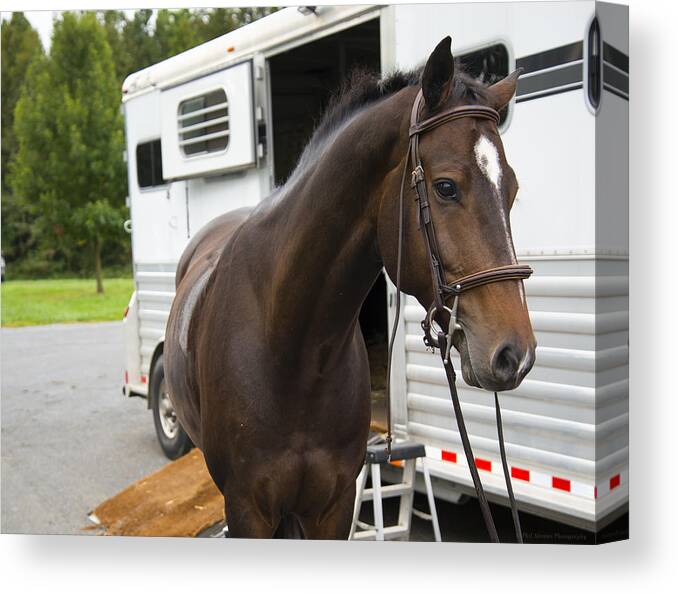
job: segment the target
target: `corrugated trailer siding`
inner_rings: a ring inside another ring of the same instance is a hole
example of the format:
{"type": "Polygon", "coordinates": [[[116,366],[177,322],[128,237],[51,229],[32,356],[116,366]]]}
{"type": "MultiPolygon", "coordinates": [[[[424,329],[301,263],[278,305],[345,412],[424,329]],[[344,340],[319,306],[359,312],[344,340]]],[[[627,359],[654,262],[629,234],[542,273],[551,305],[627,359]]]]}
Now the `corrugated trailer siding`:
{"type": "MultiPolygon", "coordinates": [[[[593,501],[597,463],[599,476],[623,466],[628,442],[628,278],[626,261],[611,259],[604,278],[595,279],[600,270],[593,258],[570,258],[552,258],[521,259],[535,269],[535,275],[525,283],[531,318],[539,346],[534,368],[518,389],[501,395],[505,435],[510,463],[585,483],[593,501]]],[[[429,353],[423,345],[420,324],[425,312],[414,299],[408,297],[405,308],[407,400],[407,431],[411,437],[436,447],[461,452],[459,435],[439,355],[429,353]]],[[[493,394],[465,385],[459,372],[458,386],[467,424],[476,456],[496,456],[497,449],[493,394]]],[[[455,367],[460,370],[460,360],[455,356],[455,367]]],[[[593,513],[592,504],[587,511],[593,513]]]]}
{"type": "MultiPolygon", "coordinates": [[[[624,419],[626,423],[619,423],[615,431],[609,433],[603,432],[595,435],[597,465],[596,472],[596,482],[599,486],[596,503],[597,513],[601,515],[628,497],[628,414],[629,408],[628,397],[629,393],[628,370],[628,291],[620,298],[606,295],[601,289],[597,290],[596,310],[601,318],[607,315],[626,313],[627,325],[619,331],[607,332],[598,323],[596,345],[598,353],[619,353],[619,357],[598,357],[596,379],[598,396],[596,415],[597,427],[606,427],[620,419],[624,419]],[[621,390],[614,389],[620,384],[625,388],[621,390]]],[[[619,276],[628,278],[628,259],[599,258],[596,262],[597,287],[604,287],[610,278],[619,276]]]]}
{"type": "Polygon", "coordinates": [[[135,272],[138,306],[141,363],[140,364],[141,374],[148,376],[150,371],[151,358],[159,342],[164,339],[166,325],[171,305],[175,292],[175,276],[176,264],[170,263],[136,263],[135,272]]]}
{"type": "Polygon", "coordinates": [[[621,418],[625,419],[625,424],[619,424],[618,429],[609,435],[604,431],[596,435],[596,459],[601,460],[628,446],[628,403],[629,385],[628,374],[629,370],[628,325],[628,284],[623,295],[609,295],[604,290],[611,278],[628,278],[628,260],[599,258],[596,262],[596,285],[597,289],[596,310],[598,319],[596,325],[596,388],[597,392],[596,413],[596,422],[598,427],[607,427],[616,420],[621,418]],[[625,320],[623,327],[610,330],[604,326],[605,317],[615,315],[625,320]]]}

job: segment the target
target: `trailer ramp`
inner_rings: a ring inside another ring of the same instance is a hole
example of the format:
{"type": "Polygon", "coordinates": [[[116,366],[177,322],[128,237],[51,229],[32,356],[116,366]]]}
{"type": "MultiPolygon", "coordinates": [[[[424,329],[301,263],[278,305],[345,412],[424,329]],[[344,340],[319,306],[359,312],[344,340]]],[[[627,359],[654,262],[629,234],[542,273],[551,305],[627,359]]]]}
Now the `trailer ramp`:
{"type": "Polygon", "coordinates": [[[224,504],[223,497],[210,477],[201,451],[196,448],[181,458],[168,464],[156,472],[134,483],[95,508],[88,516],[92,524],[85,530],[93,530],[102,535],[137,536],[194,537],[211,527],[224,521],[224,504]]]}

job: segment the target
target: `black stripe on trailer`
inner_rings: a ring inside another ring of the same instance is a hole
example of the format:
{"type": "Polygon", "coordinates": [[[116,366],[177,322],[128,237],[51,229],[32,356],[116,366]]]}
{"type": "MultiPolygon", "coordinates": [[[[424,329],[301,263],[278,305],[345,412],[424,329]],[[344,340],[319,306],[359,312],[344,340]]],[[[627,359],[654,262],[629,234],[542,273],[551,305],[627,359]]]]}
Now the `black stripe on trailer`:
{"type": "Polygon", "coordinates": [[[538,74],[525,78],[520,78],[518,84],[517,97],[563,86],[582,82],[582,64],[580,63],[538,74]]]}
{"type": "Polygon", "coordinates": [[[520,67],[524,69],[524,75],[541,70],[558,66],[583,59],[583,41],[578,41],[573,43],[561,46],[548,50],[523,57],[516,60],[516,67],[520,67]]]}
{"type": "Polygon", "coordinates": [[[629,90],[629,78],[625,75],[606,64],[603,65],[603,79],[604,83],[615,88],[624,93],[628,94],[629,90]]]}
{"type": "Polygon", "coordinates": [[[532,95],[520,97],[516,97],[516,103],[519,103],[542,98],[563,93],[580,89],[582,89],[583,85],[582,82],[574,85],[569,86],[550,90],[540,93],[536,93],[532,95]]]}
{"type": "Polygon", "coordinates": [[[627,101],[629,100],[629,57],[624,53],[609,44],[603,43],[603,89],[627,101]]]}
{"type": "MultiPolygon", "coordinates": [[[[519,79],[516,97],[517,103],[582,89],[584,85],[583,76],[584,72],[583,61],[583,40],[516,59],[516,66],[524,69],[523,76],[519,79]]],[[[629,59],[627,55],[604,41],[603,46],[603,88],[621,98],[628,101],[629,87],[628,75],[629,59]]]]}
{"type": "Polygon", "coordinates": [[[627,73],[629,72],[629,56],[609,44],[605,42],[603,44],[603,59],[617,68],[627,73]]]}
{"type": "Polygon", "coordinates": [[[629,96],[604,83],[603,86],[604,89],[622,99],[629,101],[629,96]]]}

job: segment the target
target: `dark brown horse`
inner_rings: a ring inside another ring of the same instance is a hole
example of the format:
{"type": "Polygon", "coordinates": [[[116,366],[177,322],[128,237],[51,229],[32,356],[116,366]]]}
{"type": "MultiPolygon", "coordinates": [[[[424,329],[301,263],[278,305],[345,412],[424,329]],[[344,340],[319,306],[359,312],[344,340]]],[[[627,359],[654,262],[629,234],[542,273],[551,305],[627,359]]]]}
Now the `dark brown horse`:
{"type": "MultiPolygon", "coordinates": [[[[183,427],[205,456],[211,476],[224,495],[230,535],[241,537],[292,537],[344,539],[349,535],[357,475],[363,462],[370,418],[370,383],[367,353],[358,323],[360,307],[383,266],[395,278],[398,230],[398,198],[408,143],[409,116],[416,95],[422,87],[427,116],[459,104],[480,104],[502,109],[514,95],[517,75],[488,87],[455,71],[448,37],[430,55],[423,72],[394,75],[382,81],[370,76],[355,77],[330,107],[287,183],[253,210],[239,210],[219,217],[192,239],[178,266],[176,295],[168,323],[164,354],[171,397],[183,427]]],[[[448,282],[471,272],[516,263],[508,215],[519,186],[493,122],[468,118],[441,125],[421,139],[420,152],[430,178],[431,209],[448,282]]],[[[461,352],[463,376],[468,383],[494,390],[516,388],[533,363],[535,344],[520,280],[485,285],[468,293],[460,303],[459,320],[463,330],[455,334],[454,345],[461,352]]],[[[430,269],[417,223],[413,192],[405,200],[402,288],[427,308],[433,299],[430,269]]]]}

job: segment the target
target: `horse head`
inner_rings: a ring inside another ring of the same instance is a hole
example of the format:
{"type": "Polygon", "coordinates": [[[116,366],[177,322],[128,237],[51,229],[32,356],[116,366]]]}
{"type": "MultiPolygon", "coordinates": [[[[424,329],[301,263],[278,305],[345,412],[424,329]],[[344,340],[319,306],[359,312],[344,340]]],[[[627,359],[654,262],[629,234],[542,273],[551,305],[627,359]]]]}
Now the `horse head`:
{"type": "MultiPolygon", "coordinates": [[[[432,127],[418,138],[418,155],[423,167],[423,175],[444,283],[449,284],[464,276],[488,270],[517,264],[510,226],[510,212],[518,191],[517,177],[507,160],[496,122],[486,118],[462,117],[432,127]]],[[[456,313],[458,325],[451,341],[461,355],[463,377],[468,384],[495,391],[513,389],[519,385],[534,363],[536,343],[529,318],[522,279],[505,279],[476,287],[460,295],[456,313]]],[[[424,121],[462,106],[476,105],[502,110],[515,93],[519,70],[489,87],[455,70],[449,36],[439,44],[429,57],[421,78],[422,109],[420,116],[424,121]]],[[[436,299],[431,259],[420,230],[421,213],[417,205],[418,195],[408,182],[413,166],[409,153],[400,163],[406,172],[402,218],[402,263],[400,272],[402,289],[415,297],[428,311],[436,299]]],[[[401,220],[397,198],[400,187],[400,177],[384,194],[379,213],[379,248],[387,271],[394,280],[398,274],[398,233],[401,220]]],[[[445,307],[452,308],[453,294],[443,296],[445,307]]]]}

